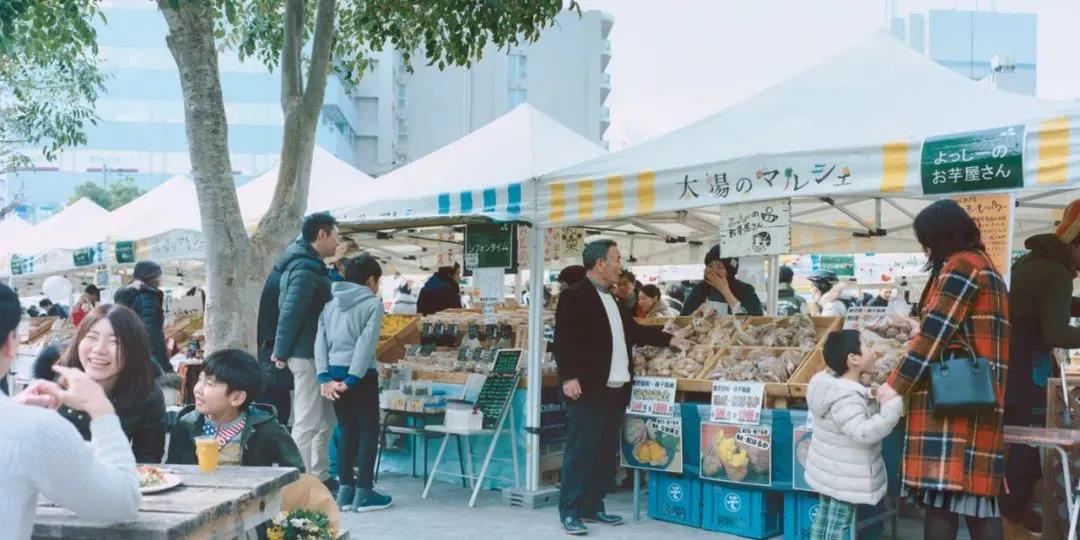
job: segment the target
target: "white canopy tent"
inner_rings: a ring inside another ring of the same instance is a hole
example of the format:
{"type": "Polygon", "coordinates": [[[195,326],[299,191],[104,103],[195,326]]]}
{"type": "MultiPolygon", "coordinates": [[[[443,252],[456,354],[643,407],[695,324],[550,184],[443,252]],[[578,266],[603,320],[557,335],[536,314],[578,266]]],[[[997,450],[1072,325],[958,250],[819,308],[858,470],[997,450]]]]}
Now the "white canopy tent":
{"type": "MultiPolygon", "coordinates": [[[[329,210],[341,206],[343,201],[369,196],[373,178],[345,162],[319,146],[315,146],[314,150],[311,174],[311,181],[305,214],[329,210]]],[[[276,167],[238,188],[237,193],[244,223],[250,227],[255,226],[268,209],[273,197],[280,168],[276,167]]]]}
{"type": "Polygon", "coordinates": [[[5,244],[4,253],[0,253],[0,275],[11,275],[11,256],[18,255],[32,260],[34,271],[42,273],[72,268],[72,250],[92,245],[104,237],[105,226],[109,212],[88,199],[82,198],[41,223],[16,236],[14,241],[5,244]]]}

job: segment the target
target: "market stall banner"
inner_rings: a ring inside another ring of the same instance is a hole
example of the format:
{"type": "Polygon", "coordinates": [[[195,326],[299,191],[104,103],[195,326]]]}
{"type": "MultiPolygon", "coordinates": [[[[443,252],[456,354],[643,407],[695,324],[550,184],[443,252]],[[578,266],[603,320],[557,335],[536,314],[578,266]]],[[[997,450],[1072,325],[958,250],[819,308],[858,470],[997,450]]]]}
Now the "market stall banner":
{"type": "Polygon", "coordinates": [[[11,275],[15,275],[30,274],[34,272],[34,261],[33,257],[28,257],[16,255],[12,255],[10,261],[11,275]]]}
{"type": "Polygon", "coordinates": [[[76,249],[72,253],[72,261],[75,267],[83,267],[101,263],[105,262],[106,243],[99,243],[94,246],[76,249]]]}
{"type": "Polygon", "coordinates": [[[206,242],[200,231],[171,231],[166,233],[134,242],[136,260],[144,260],[148,259],[160,262],[188,259],[200,259],[205,257],[206,242]]]}
{"type": "Polygon", "coordinates": [[[634,414],[626,414],[624,421],[621,440],[621,463],[625,467],[660,471],[679,474],[683,472],[684,462],[683,455],[683,429],[682,418],[678,415],[667,417],[656,417],[634,414]]]}
{"type": "Polygon", "coordinates": [[[720,253],[726,257],[776,255],[789,253],[791,249],[791,199],[735,204],[721,207],[719,212],[720,230],[720,253]]]}
{"type": "Polygon", "coordinates": [[[1025,128],[1022,124],[997,128],[927,138],[923,143],[921,155],[921,180],[924,193],[930,195],[962,192],[1018,189],[1024,187],[1024,138],[1025,128]]]}
{"type": "Polygon", "coordinates": [[[854,255],[813,255],[811,258],[812,267],[814,272],[821,271],[832,271],[840,278],[855,277],[855,271],[856,261],[854,255]]]}
{"type": "Polygon", "coordinates": [[[701,461],[700,466],[701,479],[721,481],[750,485],[769,486],[772,482],[772,430],[770,426],[751,427],[707,422],[702,422],[700,426],[701,461]]]}
{"type": "Polygon", "coordinates": [[[135,251],[135,243],[132,241],[123,241],[115,243],[115,262],[121,264],[127,264],[136,262],[135,251]]]}

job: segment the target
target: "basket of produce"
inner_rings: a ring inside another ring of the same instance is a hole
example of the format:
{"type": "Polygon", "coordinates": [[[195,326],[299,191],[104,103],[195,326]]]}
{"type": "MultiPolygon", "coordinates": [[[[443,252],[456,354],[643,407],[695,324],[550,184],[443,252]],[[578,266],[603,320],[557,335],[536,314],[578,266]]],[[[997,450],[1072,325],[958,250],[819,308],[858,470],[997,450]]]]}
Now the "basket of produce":
{"type": "Polygon", "coordinates": [[[667,319],[649,319],[646,324],[657,326],[663,321],[665,332],[681,337],[692,344],[688,350],[682,351],[668,347],[639,346],[634,348],[632,367],[636,376],[673,377],[683,379],[697,379],[714,355],[731,341],[731,337],[735,330],[734,319],[698,316],[667,319]]]}
{"type": "Polygon", "coordinates": [[[380,361],[387,362],[399,360],[403,357],[406,345],[419,343],[419,316],[413,315],[390,314],[384,316],[378,343],[376,347],[376,356],[380,361]]]}
{"type": "Polygon", "coordinates": [[[805,315],[798,315],[787,317],[752,317],[738,320],[739,331],[733,334],[732,346],[746,347],[799,348],[806,351],[818,346],[827,333],[842,326],[842,319],[838,317],[812,317],[805,315]]]}

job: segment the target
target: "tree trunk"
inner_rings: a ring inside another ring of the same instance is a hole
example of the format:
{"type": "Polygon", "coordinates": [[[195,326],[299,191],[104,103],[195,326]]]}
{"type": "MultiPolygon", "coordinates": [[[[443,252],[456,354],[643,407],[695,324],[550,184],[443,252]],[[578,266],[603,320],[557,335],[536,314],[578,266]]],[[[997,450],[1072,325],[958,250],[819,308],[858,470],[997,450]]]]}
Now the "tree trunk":
{"type": "Polygon", "coordinates": [[[158,0],[169,30],[166,41],[178,67],[185,110],[185,125],[194,182],[197,192],[206,252],[207,303],[204,327],[207,351],[229,348],[241,348],[253,351],[255,311],[257,289],[253,288],[248,271],[251,266],[252,244],[245,230],[239,208],[229,155],[227,118],[225,114],[213,30],[213,4],[206,2],[182,2],[177,9],[170,8],[168,0],[158,0]]]}
{"type": "Polygon", "coordinates": [[[255,351],[255,325],[259,291],[276,258],[298,234],[309,191],[316,128],[326,90],[335,14],[336,0],[319,0],[315,27],[306,86],[301,79],[300,56],[305,0],[288,0],[286,7],[285,40],[282,66],[282,105],[285,121],[278,181],[268,210],[262,218],[255,234],[249,240],[242,220],[231,171],[225,115],[213,32],[214,12],[207,2],[182,2],[177,10],[170,7],[168,0],[158,0],[170,31],[166,40],[179,69],[185,107],[185,122],[194,181],[197,191],[206,246],[207,306],[204,326],[208,351],[234,347],[255,351]]]}

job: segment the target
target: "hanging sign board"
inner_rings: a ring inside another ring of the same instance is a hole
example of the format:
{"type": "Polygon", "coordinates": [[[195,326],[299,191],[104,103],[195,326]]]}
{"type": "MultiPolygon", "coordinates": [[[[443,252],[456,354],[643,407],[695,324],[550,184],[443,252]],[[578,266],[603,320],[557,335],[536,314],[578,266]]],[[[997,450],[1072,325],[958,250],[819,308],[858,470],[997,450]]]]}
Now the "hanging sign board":
{"type": "Polygon", "coordinates": [[[135,246],[133,241],[123,241],[115,243],[115,257],[118,264],[134,263],[136,261],[135,250],[135,246]]]}
{"type": "Polygon", "coordinates": [[[515,260],[517,239],[515,225],[509,224],[467,224],[465,238],[465,269],[469,272],[479,268],[515,268],[515,260]]]}
{"type": "Polygon", "coordinates": [[[847,278],[855,276],[855,271],[856,263],[854,255],[813,255],[811,258],[815,270],[828,270],[834,272],[838,278],[847,278]]]}
{"type": "Polygon", "coordinates": [[[758,425],[761,420],[761,415],[764,399],[765,384],[758,382],[717,380],[713,382],[712,398],[710,412],[710,421],[746,425],[758,425]]]}
{"type": "Polygon", "coordinates": [[[720,253],[725,257],[776,255],[789,253],[791,246],[791,206],[790,199],[774,200],[721,206],[719,210],[720,224],[720,253]]]}
{"type": "Polygon", "coordinates": [[[657,377],[634,377],[631,393],[631,399],[628,412],[645,416],[661,416],[666,417],[674,414],[677,382],[675,378],[657,377]]]}
{"type": "Polygon", "coordinates": [[[994,195],[964,196],[953,197],[956,201],[974,220],[978,226],[981,233],[981,238],[988,254],[1001,275],[1008,281],[1012,261],[1011,246],[1012,228],[1013,194],[996,194],[994,195]]]}
{"type": "Polygon", "coordinates": [[[483,412],[483,429],[495,429],[518,384],[519,376],[518,366],[522,355],[522,349],[505,349],[497,351],[491,370],[485,381],[473,409],[483,412]]]}
{"type": "Polygon", "coordinates": [[[976,191],[1018,189],[1024,186],[1023,171],[1024,125],[1015,125],[992,129],[968,132],[928,138],[923,141],[921,156],[921,181],[924,194],[943,194],[976,191]]]}

